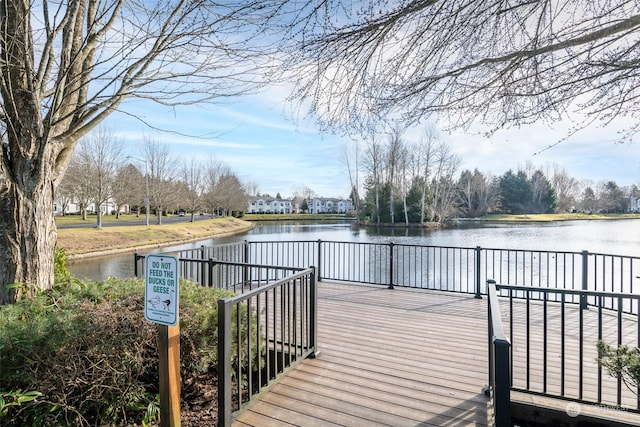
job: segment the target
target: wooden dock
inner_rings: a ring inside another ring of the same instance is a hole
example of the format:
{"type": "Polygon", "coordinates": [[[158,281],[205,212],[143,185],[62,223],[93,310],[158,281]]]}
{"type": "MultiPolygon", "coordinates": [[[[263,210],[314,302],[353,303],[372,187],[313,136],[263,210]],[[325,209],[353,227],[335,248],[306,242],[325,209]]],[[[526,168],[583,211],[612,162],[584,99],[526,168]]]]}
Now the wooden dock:
{"type": "Polygon", "coordinates": [[[482,426],[488,425],[489,400],[481,390],[487,382],[487,343],[486,300],[477,300],[471,295],[429,292],[420,290],[402,289],[391,290],[378,286],[349,285],[323,282],[319,285],[318,320],[318,346],[320,353],[317,358],[305,360],[298,365],[240,415],[233,425],[240,426],[482,426]]]}
{"type": "MultiPolygon", "coordinates": [[[[490,424],[491,400],[482,393],[488,377],[487,340],[487,299],[475,299],[473,295],[401,288],[322,282],[319,286],[318,317],[318,358],[303,360],[237,417],[233,426],[395,426],[456,426],[485,426],[490,424]]],[[[615,381],[605,374],[602,405],[581,405],[581,412],[640,425],[638,413],[615,410],[615,381]]],[[[585,311],[585,357],[584,397],[596,394],[596,383],[591,371],[597,370],[595,347],[597,340],[594,324],[597,313],[585,311]]],[[[525,310],[523,306],[514,308],[514,386],[522,386],[525,372],[524,335],[521,317],[525,310]]],[[[541,348],[542,324],[541,303],[533,303],[530,310],[537,319],[531,328],[531,372],[542,372],[542,362],[534,358],[541,348]]],[[[577,393],[577,377],[569,374],[577,370],[575,335],[565,344],[566,373],[565,386],[569,395],[577,393]]],[[[551,338],[547,362],[549,389],[559,388],[558,340],[551,338]]],[[[512,392],[512,400],[566,410],[568,401],[512,392]]],[[[559,316],[549,307],[548,318],[554,320],[547,325],[547,334],[553,337],[560,329],[559,316]]],[[[637,328],[637,319],[625,319],[624,334],[630,341],[637,328]]],[[[567,323],[577,317],[577,307],[567,309],[567,323]]],[[[630,392],[624,395],[624,403],[632,405],[636,396],[630,392]]],[[[532,388],[540,388],[538,373],[531,376],[532,388]]],[[[508,318],[508,304],[500,304],[504,319],[508,318]]],[[[605,335],[613,333],[607,320],[605,335]]]]}

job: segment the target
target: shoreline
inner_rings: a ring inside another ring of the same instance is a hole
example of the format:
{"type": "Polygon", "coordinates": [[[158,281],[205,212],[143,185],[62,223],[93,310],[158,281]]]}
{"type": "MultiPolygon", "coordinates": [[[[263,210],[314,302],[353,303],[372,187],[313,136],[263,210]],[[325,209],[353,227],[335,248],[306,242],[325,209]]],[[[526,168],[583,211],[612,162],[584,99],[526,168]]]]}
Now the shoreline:
{"type": "Polygon", "coordinates": [[[411,223],[407,224],[403,222],[388,223],[358,222],[357,224],[364,227],[385,228],[419,228],[430,229],[445,228],[465,224],[477,224],[490,223],[494,224],[533,223],[544,223],[574,221],[584,221],[629,220],[640,219],[640,213],[610,214],[559,213],[557,214],[492,214],[481,217],[473,218],[465,218],[463,217],[455,218],[443,223],[432,222],[422,223],[411,223]]]}
{"type": "MultiPolygon", "coordinates": [[[[224,237],[248,231],[256,227],[259,223],[280,220],[295,220],[280,216],[269,220],[255,218],[248,220],[228,217],[175,224],[141,226],[137,225],[104,227],[100,229],[94,228],[68,228],[58,229],[58,247],[65,250],[67,258],[71,261],[110,255],[132,253],[139,251],[184,244],[196,241],[224,237]]],[[[640,219],[640,214],[533,214],[511,215],[491,215],[479,218],[455,218],[450,225],[493,223],[542,223],[572,221],[587,221],[640,219]]],[[[393,224],[354,223],[366,227],[385,227],[433,228],[432,224],[426,225],[397,223],[393,224]]],[[[299,220],[312,220],[310,217],[299,220]]],[[[317,222],[324,222],[325,218],[317,222]]]]}
{"type": "Polygon", "coordinates": [[[244,232],[252,229],[257,225],[253,223],[235,218],[218,218],[207,222],[201,221],[176,225],[170,224],[159,226],[125,226],[83,229],[66,229],[58,230],[58,240],[57,247],[65,250],[67,259],[70,261],[125,253],[133,253],[137,251],[184,244],[196,241],[223,237],[244,232]]]}
{"type": "Polygon", "coordinates": [[[617,220],[640,219],[640,213],[621,213],[611,214],[595,213],[591,214],[583,213],[555,213],[553,214],[494,214],[488,215],[478,218],[458,218],[454,221],[461,222],[501,222],[505,223],[516,222],[552,222],[575,221],[582,221],[617,220]]]}
{"type": "Polygon", "coordinates": [[[94,251],[79,253],[67,253],[67,260],[79,260],[104,256],[121,254],[132,253],[142,250],[160,248],[190,243],[196,241],[224,237],[250,230],[251,228],[248,229],[206,236],[195,237],[186,240],[162,242],[136,246],[132,247],[104,249],[94,251]]]}

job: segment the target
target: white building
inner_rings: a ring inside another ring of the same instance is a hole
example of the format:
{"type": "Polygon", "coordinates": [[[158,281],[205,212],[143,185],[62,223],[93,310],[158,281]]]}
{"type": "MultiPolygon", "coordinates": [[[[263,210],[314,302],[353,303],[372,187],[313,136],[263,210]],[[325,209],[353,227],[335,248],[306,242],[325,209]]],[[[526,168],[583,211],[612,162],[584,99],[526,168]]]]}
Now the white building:
{"type": "Polygon", "coordinates": [[[272,197],[260,196],[250,196],[249,199],[247,213],[265,213],[288,214],[293,213],[293,204],[291,200],[285,199],[277,199],[272,197]]]}
{"type": "Polygon", "coordinates": [[[345,213],[354,209],[351,200],[347,199],[327,198],[314,198],[307,201],[308,208],[308,212],[313,214],[332,213],[345,213]]]}
{"type": "MultiPolygon", "coordinates": [[[[64,214],[80,214],[80,204],[75,200],[66,203],[64,214]]],[[[115,212],[116,205],[111,199],[101,205],[100,209],[103,215],[110,215],[115,212]]],[[[63,215],[61,203],[56,202],[54,205],[54,215],[58,216],[63,215]]],[[[93,214],[97,213],[97,209],[96,204],[92,202],[93,203],[88,204],[86,210],[88,214],[93,214]]],[[[130,213],[130,209],[129,205],[124,205],[120,207],[120,213],[130,213]]]]}

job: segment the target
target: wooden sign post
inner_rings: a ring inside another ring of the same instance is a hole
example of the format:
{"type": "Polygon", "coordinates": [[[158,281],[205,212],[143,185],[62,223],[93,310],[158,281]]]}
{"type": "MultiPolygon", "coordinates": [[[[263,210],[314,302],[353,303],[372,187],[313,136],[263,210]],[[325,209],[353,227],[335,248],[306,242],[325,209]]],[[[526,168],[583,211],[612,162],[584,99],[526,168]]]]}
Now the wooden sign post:
{"type": "Polygon", "coordinates": [[[180,334],[179,325],[173,326],[159,325],[157,326],[159,335],[159,368],[160,408],[160,417],[161,427],[180,427],[180,334]]]}
{"type": "Polygon", "coordinates": [[[179,281],[177,268],[178,260],[174,256],[151,254],[145,257],[145,317],[148,321],[156,323],[159,337],[159,379],[160,401],[160,427],[180,427],[180,332],[178,319],[179,295],[178,285],[179,281]]]}

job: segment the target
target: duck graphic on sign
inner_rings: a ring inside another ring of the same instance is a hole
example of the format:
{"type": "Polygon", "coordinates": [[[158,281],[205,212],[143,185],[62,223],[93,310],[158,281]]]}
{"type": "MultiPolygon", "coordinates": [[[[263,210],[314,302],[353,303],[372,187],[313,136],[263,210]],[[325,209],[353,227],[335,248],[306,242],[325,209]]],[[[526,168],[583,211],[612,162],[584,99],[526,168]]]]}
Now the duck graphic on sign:
{"type": "Polygon", "coordinates": [[[172,303],[173,295],[174,297],[175,291],[171,289],[170,293],[169,298],[162,300],[160,296],[161,295],[156,294],[152,299],[147,300],[148,305],[149,304],[155,309],[159,307],[164,307],[164,311],[168,311],[172,303]]]}

